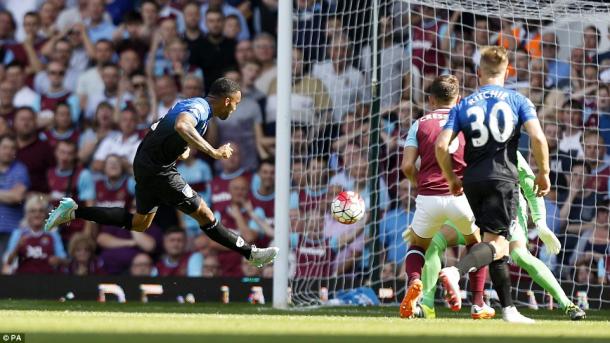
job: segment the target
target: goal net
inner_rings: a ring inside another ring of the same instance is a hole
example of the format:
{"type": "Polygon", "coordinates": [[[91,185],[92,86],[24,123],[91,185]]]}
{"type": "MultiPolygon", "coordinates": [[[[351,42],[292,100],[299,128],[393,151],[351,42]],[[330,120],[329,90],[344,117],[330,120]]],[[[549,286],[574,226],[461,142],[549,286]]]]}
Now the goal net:
{"type": "MultiPolygon", "coordinates": [[[[368,297],[359,287],[370,287],[383,303],[398,303],[404,294],[406,282],[404,259],[407,247],[401,236],[413,217],[417,192],[400,171],[400,162],[407,133],[413,121],[427,111],[427,88],[437,75],[451,73],[460,79],[462,97],[477,89],[476,71],[480,48],[485,45],[502,45],[511,52],[507,86],[529,97],[536,106],[550,146],[552,191],[546,199],[547,223],[563,244],[557,257],[548,253],[530,223],[529,250],[551,269],[570,298],[584,306],[598,307],[610,304],[610,290],[602,286],[609,280],[608,178],[610,174],[610,59],[610,6],[604,2],[551,0],[499,0],[487,1],[457,0],[401,1],[379,0],[377,17],[373,1],[354,1],[298,0],[294,7],[291,112],[291,169],[290,288],[292,305],[299,306],[358,302],[368,297]],[[359,223],[347,226],[336,222],[329,213],[331,201],[340,190],[356,191],[366,200],[367,216],[359,223]]],[[[522,302],[548,306],[549,296],[518,266],[512,266],[513,292],[522,302]]],[[[442,263],[452,265],[464,252],[464,248],[449,248],[442,263]]],[[[520,149],[529,160],[529,139],[523,134],[520,149]]]]}

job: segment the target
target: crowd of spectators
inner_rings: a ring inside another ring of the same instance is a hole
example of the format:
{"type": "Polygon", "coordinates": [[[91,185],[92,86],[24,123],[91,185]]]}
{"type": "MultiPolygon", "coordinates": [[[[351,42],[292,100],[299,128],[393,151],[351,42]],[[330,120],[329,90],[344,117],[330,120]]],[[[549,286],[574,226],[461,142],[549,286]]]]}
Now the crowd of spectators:
{"type": "MultiPolygon", "coordinates": [[[[276,28],[278,0],[220,0],[198,1],[172,0],[25,0],[0,3],[0,247],[4,273],[50,273],[181,276],[272,276],[272,268],[252,269],[242,257],[207,239],[193,219],[162,205],[151,228],[143,233],[76,220],[52,233],[41,232],[44,214],[64,196],[71,196],[82,205],[134,207],[131,161],[150,125],[161,118],[180,99],[204,95],[215,78],[228,77],[242,86],[242,102],[228,121],[212,120],[205,137],[214,147],[231,141],[235,151],[229,160],[215,161],[193,151],[188,159],[178,163],[178,170],[210,206],[224,225],[258,246],[267,246],[274,238],[275,120],[280,115],[292,115],[291,203],[285,206],[291,217],[291,277],[307,278],[367,272],[372,258],[368,225],[377,220],[381,278],[399,278],[406,249],[401,234],[413,217],[416,190],[399,170],[403,143],[411,123],[426,110],[426,89],[435,76],[448,72],[459,77],[463,97],[477,88],[476,69],[481,45],[498,44],[512,51],[507,85],[529,97],[537,108],[549,142],[553,187],[546,200],[548,223],[564,244],[559,257],[548,256],[532,233],[532,246],[561,278],[593,283],[606,282],[610,240],[608,225],[608,180],[610,169],[610,52],[599,48],[610,36],[603,25],[583,27],[581,42],[563,41],[550,22],[500,18],[408,5],[401,1],[384,1],[379,22],[381,127],[373,128],[371,91],[373,46],[367,19],[360,17],[366,2],[297,0],[294,5],[291,113],[277,113],[276,28]],[[372,189],[378,189],[379,216],[348,226],[336,223],[328,212],[330,199],[341,189],[360,192],[368,206],[372,189]],[[373,144],[369,132],[379,131],[379,179],[371,178],[369,149],[373,144]]],[[[521,146],[527,154],[527,138],[521,146]]]]}

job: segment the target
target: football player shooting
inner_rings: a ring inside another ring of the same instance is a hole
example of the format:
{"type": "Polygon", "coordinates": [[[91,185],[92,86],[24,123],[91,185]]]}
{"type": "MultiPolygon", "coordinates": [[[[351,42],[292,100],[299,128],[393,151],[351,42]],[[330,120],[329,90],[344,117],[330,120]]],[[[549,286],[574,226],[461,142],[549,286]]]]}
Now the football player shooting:
{"type": "Polygon", "coordinates": [[[530,100],[515,91],[504,88],[508,65],[508,53],[503,47],[491,46],[482,49],[480,65],[477,71],[480,89],[463,100],[451,110],[447,123],[436,142],[436,156],[439,163],[454,195],[465,193],[475,215],[477,225],[483,234],[482,242],[477,244],[455,266],[441,270],[439,277],[447,291],[447,298],[452,308],[457,310],[462,306],[458,283],[461,275],[488,265],[491,278],[503,309],[503,319],[508,322],[531,323],[535,321],[521,315],[513,305],[508,264],[509,243],[507,238],[516,227],[518,195],[517,150],[521,127],[524,126],[529,136],[538,170],[535,182],[538,197],[546,195],[550,189],[548,146],[536,114],[535,107],[530,100]],[[449,152],[449,144],[461,130],[466,138],[465,156],[467,165],[462,182],[454,173],[449,152]]]}
{"type": "MultiPolygon", "coordinates": [[[[408,276],[409,287],[399,309],[401,318],[411,318],[414,314],[416,303],[422,292],[421,270],[424,263],[424,256],[434,235],[447,220],[451,220],[465,236],[470,246],[481,241],[478,230],[474,224],[474,216],[465,195],[453,196],[435,157],[434,144],[446,121],[450,110],[459,101],[459,81],[454,75],[444,75],[436,78],[430,86],[430,94],[428,100],[431,111],[415,122],[409,130],[401,169],[411,181],[417,184],[418,193],[413,221],[405,234],[409,247],[405,260],[406,271],[408,276]],[[419,171],[415,165],[418,156],[421,160],[419,171]]],[[[493,316],[493,309],[485,306],[483,299],[486,269],[482,268],[470,274],[473,301],[477,307],[477,312],[486,312],[493,316]]],[[[456,174],[461,177],[465,167],[464,156],[464,137],[460,134],[452,143],[451,154],[456,174]]]]}
{"type": "Polygon", "coordinates": [[[72,198],[64,198],[56,209],[50,213],[45,226],[45,231],[77,218],[136,231],[143,232],[151,225],[159,204],[166,204],[176,208],[198,221],[201,229],[213,240],[227,248],[239,253],[256,266],[260,267],[273,261],[278,252],[278,247],[258,248],[245,242],[239,235],[225,228],[198,194],[192,190],[176,169],[176,160],[188,158],[189,145],[216,159],[228,159],[232,153],[231,146],[227,144],[215,149],[202,137],[212,116],[225,120],[234,112],[241,100],[241,92],[238,84],[226,78],[220,78],[213,83],[206,98],[192,98],[183,100],[174,105],[162,119],[152,125],[149,133],[145,136],[137,150],[133,166],[135,182],[136,213],[133,215],[124,208],[90,207],[79,207],[72,198]]]}
{"type": "MultiPolygon", "coordinates": [[[[544,263],[530,253],[527,247],[527,239],[528,205],[539,237],[544,243],[548,251],[554,254],[558,254],[561,248],[561,244],[555,235],[548,227],[546,223],[546,210],[543,198],[537,197],[534,187],[535,175],[522,155],[518,151],[518,161],[519,185],[523,194],[519,193],[518,220],[518,226],[510,238],[510,255],[514,263],[528,272],[531,278],[556,299],[561,309],[573,320],[579,320],[584,319],[586,315],[584,311],[571,302],[550,270],[544,263]]],[[[447,247],[467,244],[463,235],[453,227],[446,225],[434,236],[431,244],[425,255],[425,262],[421,276],[423,283],[423,292],[421,305],[423,318],[435,318],[434,304],[436,285],[443,255],[447,247]]],[[[470,311],[473,319],[486,319],[489,317],[481,316],[474,311],[470,311]]]]}

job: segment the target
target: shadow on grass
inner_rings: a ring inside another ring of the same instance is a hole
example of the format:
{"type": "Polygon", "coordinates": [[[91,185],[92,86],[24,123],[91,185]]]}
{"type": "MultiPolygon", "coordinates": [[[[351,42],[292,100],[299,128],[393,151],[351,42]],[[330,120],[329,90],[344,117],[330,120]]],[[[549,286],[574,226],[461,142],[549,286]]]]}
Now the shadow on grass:
{"type": "MultiPolygon", "coordinates": [[[[45,300],[0,300],[0,310],[68,311],[140,313],[214,314],[255,315],[302,316],[344,316],[367,317],[383,317],[396,318],[398,314],[398,306],[346,307],[324,307],[303,309],[277,310],[268,305],[254,305],[242,303],[221,304],[214,303],[181,304],[169,302],[159,302],[141,303],[137,302],[120,304],[115,302],[100,303],[92,301],[84,301],[64,302],[45,300]]],[[[559,310],[554,311],[542,310],[536,311],[525,309],[519,309],[523,314],[537,320],[565,320],[569,322],[568,318],[559,310]]],[[[441,306],[437,306],[437,314],[438,318],[457,319],[470,319],[468,308],[459,312],[453,312],[441,306]]],[[[610,310],[589,310],[587,314],[587,321],[610,321],[610,310]]]]}
{"type": "MultiPolygon", "coordinates": [[[[436,336],[431,335],[427,336],[328,336],[302,335],[174,335],[122,334],[106,334],[102,333],[92,334],[47,334],[41,333],[28,335],[26,332],[26,342],[31,343],[80,343],[85,342],[89,343],[106,342],[155,343],[177,343],[200,342],[242,342],[246,343],[265,342],[288,342],[292,343],[309,342],[330,342],[334,343],[341,342],[368,342],[415,342],[419,343],[438,342],[464,343],[481,342],[488,342],[486,338],[493,339],[493,343],[512,343],[516,341],[520,343],[533,342],[539,343],[570,342],[582,342],[581,338],[551,337],[547,338],[533,337],[512,337],[508,338],[498,337],[488,337],[472,336],[468,337],[436,336]]],[[[603,339],[587,338],[586,343],[609,342],[603,339]]]]}

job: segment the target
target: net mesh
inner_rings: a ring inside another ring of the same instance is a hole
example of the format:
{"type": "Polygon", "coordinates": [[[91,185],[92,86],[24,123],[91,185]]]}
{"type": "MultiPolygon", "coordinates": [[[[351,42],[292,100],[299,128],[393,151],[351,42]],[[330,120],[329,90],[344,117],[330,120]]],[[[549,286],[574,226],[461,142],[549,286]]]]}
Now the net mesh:
{"type": "MultiPolygon", "coordinates": [[[[417,192],[400,171],[400,162],[407,133],[413,121],[426,112],[426,89],[437,75],[451,73],[460,79],[462,97],[477,89],[476,69],[481,45],[502,45],[511,52],[507,86],[529,97],[536,106],[550,146],[553,191],[547,199],[547,223],[563,243],[558,256],[548,254],[533,229],[529,235],[529,250],[547,264],[562,283],[569,297],[585,306],[585,300],[598,306],[610,301],[602,285],[608,278],[608,177],[610,173],[610,157],[606,142],[610,143],[610,58],[609,5],[603,2],[581,1],[458,1],[440,0],[380,1],[378,34],[379,64],[379,112],[373,110],[373,5],[371,1],[303,1],[295,2],[294,10],[291,115],[292,119],[291,258],[290,279],[292,303],[299,306],[324,303],[343,291],[365,286],[379,290],[383,302],[399,302],[405,289],[404,257],[407,249],[401,235],[413,217],[417,192]],[[356,191],[365,199],[368,215],[361,222],[351,225],[338,224],[330,214],[330,202],[340,190],[356,191]],[[375,190],[377,202],[371,203],[371,190],[375,190]]],[[[521,300],[533,295],[539,303],[550,300],[525,272],[513,265],[513,288],[521,300]]],[[[451,265],[462,252],[463,248],[448,249],[444,264],[451,265]]],[[[524,136],[519,148],[529,157],[529,141],[524,136]]]]}

